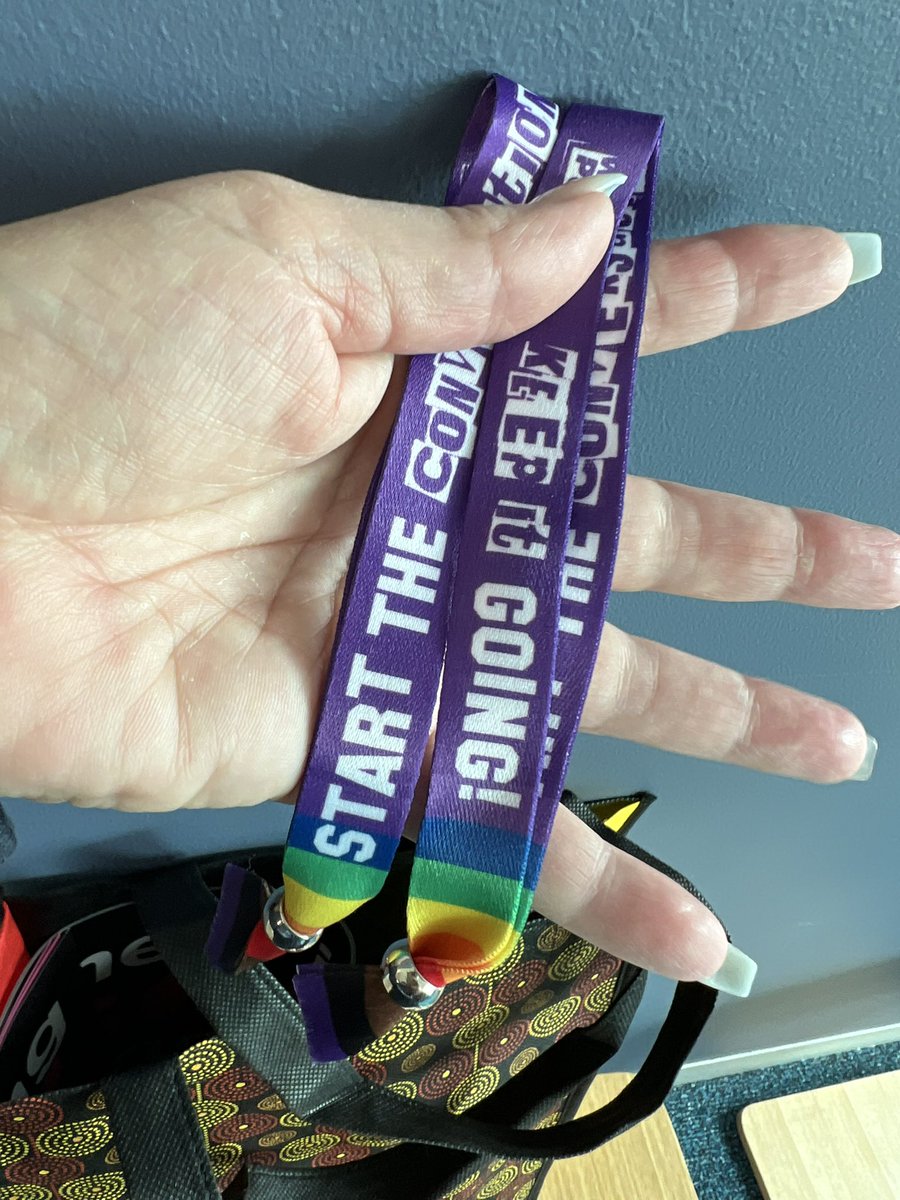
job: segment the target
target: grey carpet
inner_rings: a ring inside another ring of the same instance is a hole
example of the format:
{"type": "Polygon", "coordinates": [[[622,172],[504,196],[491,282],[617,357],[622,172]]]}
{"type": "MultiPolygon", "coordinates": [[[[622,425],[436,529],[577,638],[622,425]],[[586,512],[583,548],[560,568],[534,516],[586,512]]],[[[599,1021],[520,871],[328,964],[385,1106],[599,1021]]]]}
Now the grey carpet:
{"type": "Polygon", "coordinates": [[[900,1068],[900,1041],[887,1044],[699,1082],[675,1088],[666,1103],[700,1200],[761,1200],[761,1195],[739,1138],[736,1121],[738,1112],[750,1103],[855,1079],[900,1068]]]}

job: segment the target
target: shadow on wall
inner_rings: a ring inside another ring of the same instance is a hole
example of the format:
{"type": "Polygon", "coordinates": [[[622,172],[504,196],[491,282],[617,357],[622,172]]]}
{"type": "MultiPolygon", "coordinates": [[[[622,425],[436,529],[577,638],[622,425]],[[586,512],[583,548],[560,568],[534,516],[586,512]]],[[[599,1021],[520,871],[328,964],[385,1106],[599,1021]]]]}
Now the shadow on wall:
{"type": "MultiPolygon", "coordinates": [[[[65,102],[29,93],[11,101],[5,115],[4,170],[0,178],[0,223],[24,219],[172,179],[218,171],[245,168],[273,171],[319,187],[368,197],[440,204],[463,129],[487,76],[473,72],[437,87],[423,88],[406,96],[402,106],[373,99],[370,107],[342,113],[336,103],[329,105],[329,130],[321,133],[321,110],[315,127],[304,126],[303,111],[293,96],[281,111],[248,111],[239,125],[208,110],[168,110],[163,99],[154,108],[114,94],[81,94],[65,102]]],[[[657,211],[657,227],[671,234],[693,233],[712,225],[724,202],[735,199],[698,180],[681,179],[665,172],[657,211]]],[[[597,102],[615,107],[617,97],[603,95],[597,102]]]]}
{"type": "MultiPolygon", "coordinates": [[[[172,842],[151,828],[144,827],[132,834],[119,834],[95,840],[91,846],[92,862],[105,864],[102,871],[85,869],[83,848],[75,847],[69,853],[65,846],[54,846],[52,874],[43,875],[35,871],[26,878],[26,890],[30,893],[44,881],[52,888],[61,888],[75,880],[83,884],[91,879],[109,881],[118,877],[128,877],[148,871],[174,867],[180,863],[243,860],[260,853],[280,854],[283,838],[273,836],[266,838],[264,833],[256,837],[236,836],[225,850],[195,845],[180,853],[173,853],[172,842]]],[[[15,880],[8,890],[15,895],[15,880]]]]}
{"type": "Polygon", "coordinates": [[[117,95],[83,94],[64,102],[28,93],[10,101],[5,117],[4,169],[0,178],[0,223],[23,219],[167,180],[221,170],[248,168],[278,172],[321,187],[365,196],[434,203],[442,200],[450,163],[485,76],[469,74],[441,86],[410,93],[402,103],[334,114],[328,133],[318,137],[316,129],[305,127],[294,97],[289,111],[248,112],[240,125],[207,111],[168,111],[162,98],[158,107],[140,106],[117,95]]]}
{"type": "MultiPolygon", "coordinates": [[[[143,828],[132,834],[120,834],[98,839],[92,844],[92,854],[96,854],[98,860],[107,864],[105,875],[110,876],[126,875],[155,868],[171,866],[174,860],[171,843],[151,829],[143,828]]],[[[76,847],[70,852],[63,846],[55,846],[52,881],[54,886],[61,886],[61,878],[76,876],[80,879],[86,878],[80,848],[76,847]]],[[[214,857],[211,853],[199,857],[214,857]]]]}

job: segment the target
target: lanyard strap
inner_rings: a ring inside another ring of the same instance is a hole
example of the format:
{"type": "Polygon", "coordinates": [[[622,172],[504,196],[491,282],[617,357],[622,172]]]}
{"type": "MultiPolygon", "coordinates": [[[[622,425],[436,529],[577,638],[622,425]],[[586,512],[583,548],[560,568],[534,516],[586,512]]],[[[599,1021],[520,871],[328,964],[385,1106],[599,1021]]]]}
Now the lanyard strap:
{"type": "MultiPolygon", "coordinates": [[[[495,347],[479,433],[453,597],[444,676],[429,794],[412,873],[408,911],[409,962],[432,988],[490,968],[505,958],[526,921],[593,668],[610,588],[623,501],[630,407],[647,276],[652,208],[662,118],[647,114],[575,105],[566,115],[538,191],[547,190],[576,176],[615,171],[627,177],[613,195],[617,232],[603,261],[576,296],[534,329],[495,347]]],[[[403,1003],[403,986],[393,993],[403,1003]]]]}
{"type": "Polygon", "coordinates": [[[576,105],[560,120],[557,105],[497,75],[481,95],[463,141],[448,190],[447,203],[520,203],[576,177],[614,172],[615,236],[603,260],[579,292],[539,326],[498,346],[413,358],[398,416],[368,494],[349,568],[325,695],[284,856],[284,886],[266,905],[266,929],[279,948],[300,950],[380,891],[399,843],[421,769],[438,694],[440,705],[428,800],[412,871],[407,918],[409,941],[389,947],[384,959],[385,987],[401,1005],[420,1008],[434,1002],[446,982],[492,968],[508,955],[527,919],[594,665],[610,589],[623,502],[631,401],[649,263],[652,209],[663,119],[652,114],[576,105]]]}
{"type": "MultiPolygon", "coordinates": [[[[286,844],[279,927],[307,937],[298,944],[309,945],[323,927],[343,919],[381,889],[408,816],[432,724],[443,665],[452,578],[469,484],[476,431],[491,349],[478,347],[468,350],[413,358],[397,418],[367,499],[350,564],[322,709],[286,844]]],[[[498,75],[485,88],[466,131],[447,194],[448,205],[525,202],[542,173],[557,137],[559,110],[555,104],[498,75]]]]}

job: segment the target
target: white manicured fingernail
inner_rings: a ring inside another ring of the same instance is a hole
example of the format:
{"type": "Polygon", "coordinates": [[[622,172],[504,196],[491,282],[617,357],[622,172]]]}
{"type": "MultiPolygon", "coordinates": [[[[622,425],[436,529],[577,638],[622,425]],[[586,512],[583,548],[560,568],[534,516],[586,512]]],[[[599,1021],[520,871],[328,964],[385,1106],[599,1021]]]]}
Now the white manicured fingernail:
{"type": "Polygon", "coordinates": [[[866,781],[870,779],[873,773],[874,765],[878,749],[878,741],[870,735],[867,738],[867,748],[866,755],[859,769],[851,778],[854,781],[866,781]]]}
{"type": "Polygon", "coordinates": [[[741,997],[749,996],[758,968],[757,963],[732,944],[729,944],[725,960],[714,976],[699,981],[721,992],[741,997]]]}
{"type": "Polygon", "coordinates": [[[627,182],[627,175],[620,173],[607,173],[589,177],[585,177],[586,183],[588,179],[593,186],[593,190],[601,191],[610,197],[616,189],[627,182]]]}
{"type": "Polygon", "coordinates": [[[554,188],[536,197],[532,202],[534,204],[548,201],[552,203],[576,197],[586,193],[602,192],[609,197],[620,186],[627,182],[627,175],[620,173],[606,173],[581,177],[554,188]]]}
{"type": "Polygon", "coordinates": [[[851,285],[877,276],[882,271],[882,240],[879,234],[868,232],[842,232],[841,235],[850,247],[853,260],[853,268],[849,283],[851,285]]]}

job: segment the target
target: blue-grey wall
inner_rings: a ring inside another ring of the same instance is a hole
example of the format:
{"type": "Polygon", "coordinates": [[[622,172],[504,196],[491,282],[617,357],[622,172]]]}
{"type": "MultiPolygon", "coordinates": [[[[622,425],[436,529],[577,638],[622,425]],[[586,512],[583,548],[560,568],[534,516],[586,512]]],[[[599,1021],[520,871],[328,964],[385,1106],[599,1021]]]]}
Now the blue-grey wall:
{"type": "MultiPolygon", "coordinates": [[[[749,222],[801,222],[883,233],[886,271],[825,311],[793,324],[647,360],[640,367],[633,470],[900,526],[900,446],[897,236],[900,159],[896,152],[898,14],[894,0],[755,0],[638,0],[608,5],[592,0],[359,0],[359,4],[280,0],[0,0],[0,219],[17,219],[180,175],[247,166],[281,171],[330,188],[438,203],[460,131],[485,71],[498,69],[552,95],[662,112],[667,119],[656,229],[660,237],[749,222]]],[[[581,740],[572,770],[573,785],[595,795],[647,787],[660,796],[640,831],[645,844],[689,874],[717,906],[737,942],[761,962],[755,997],[722,1006],[696,1053],[703,1057],[900,1020],[900,947],[897,858],[900,847],[897,614],[816,613],[792,607],[728,607],[653,596],[616,598],[611,618],[634,632],[836,699],[855,710],[882,744],[871,783],[816,787],[658,753],[614,741],[581,740]]],[[[14,802],[23,845],[12,871],[83,867],[278,839],[288,815],[272,805],[238,815],[186,813],[154,818],[43,809],[14,802]]],[[[658,982],[641,1013],[629,1063],[646,1042],[667,994],[658,982]]]]}

